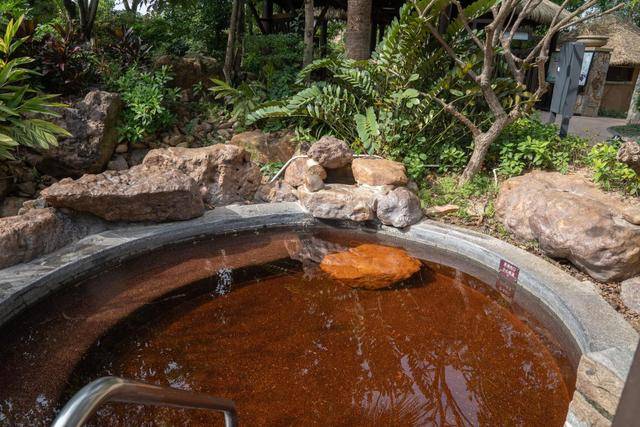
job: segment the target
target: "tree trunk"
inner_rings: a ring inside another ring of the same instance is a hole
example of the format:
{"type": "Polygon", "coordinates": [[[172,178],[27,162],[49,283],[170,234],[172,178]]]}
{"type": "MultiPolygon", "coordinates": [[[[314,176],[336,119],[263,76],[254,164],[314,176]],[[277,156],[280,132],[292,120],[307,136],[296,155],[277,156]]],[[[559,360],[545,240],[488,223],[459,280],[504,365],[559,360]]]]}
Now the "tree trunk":
{"type": "Polygon", "coordinates": [[[627,124],[640,124],[640,110],[638,104],[640,101],[640,72],[637,78],[632,97],[630,103],[627,116],[627,124]]]}
{"type": "Polygon", "coordinates": [[[303,66],[309,65],[313,60],[314,36],[314,0],[304,0],[305,19],[304,36],[304,45],[303,62],[303,66]]]}
{"type": "Polygon", "coordinates": [[[263,16],[264,20],[263,23],[265,31],[268,35],[272,30],[273,10],[273,0],[264,0],[263,7],[263,16]]]}
{"type": "Polygon", "coordinates": [[[73,20],[77,19],[78,15],[78,10],[76,4],[71,0],[63,0],[63,5],[67,13],[69,20],[73,20]]]}
{"type": "Polygon", "coordinates": [[[346,42],[346,54],[348,58],[356,60],[367,60],[370,56],[371,25],[372,7],[372,0],[348,0],[347,17],[346,42]]]}
{"type": "Polygon", "coordinates": [[[82,33],[85,40],[88,41],[91,39],[92,31],[96,16],[99,2],[99,0],[78,0],[78,5],[80,13],[80,24],[82,33]]]}
{"type": "Polygon", "coordinates": [[[487,131],[475,135],[473,139],[474,147],[472,154],[459,180],[458,185],[461,186],[468,182],[482,169],[486,155],[490,147],[499,136],[506,126],[513,121],[509,116],[506,116],[501,118],[497,118],[487,131]]]}
{"type": "Polygon", "coordinates": [[[225,59],[223,68],[223,72],[225,79],[228,84],[232,84],[236,49],[235,49],[239,18],[242,0],[233,0],[232,5],[232,9],[226,49],[225,54],[225,59]]]}

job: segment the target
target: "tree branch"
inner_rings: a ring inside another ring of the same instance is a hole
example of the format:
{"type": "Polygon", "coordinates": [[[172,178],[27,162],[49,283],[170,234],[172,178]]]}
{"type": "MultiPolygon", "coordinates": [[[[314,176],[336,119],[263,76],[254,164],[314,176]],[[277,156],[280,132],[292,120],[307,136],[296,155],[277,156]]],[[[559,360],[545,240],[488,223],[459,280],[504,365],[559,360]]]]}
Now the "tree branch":
{"type": "Polygon", "coordinates": [[[483,49],[483,45],[475,33],[471,28],[468,20],[465,14],[464,15],[464,10],[459,0],[452,0],[456,7],[458,11],[459,17],[465,28],[469,34],[474,43],[481,49],[483,49]]]}
{"type": "Polygon", "coordinates": [[[452,103],[448,103],[445,101],[437,97],[433,97],[444,109],[446,111],[456,118],[459,121],[468,128],[472,135],[475,137],[481,134],[482,132],[480,129],[455,107],[452,103]]]}

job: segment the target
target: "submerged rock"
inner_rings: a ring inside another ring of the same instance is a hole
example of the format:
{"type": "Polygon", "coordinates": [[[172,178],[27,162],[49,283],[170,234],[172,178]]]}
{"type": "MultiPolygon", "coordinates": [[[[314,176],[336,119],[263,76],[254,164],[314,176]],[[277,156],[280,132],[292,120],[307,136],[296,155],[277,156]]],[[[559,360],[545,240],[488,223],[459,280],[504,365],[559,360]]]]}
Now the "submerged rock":
{"type": "Polygon", "coordinates": [[[303,186],[298,188],[298,195],[301,205],[316,218],[331,219],[343,219],[361,222],[375,219],[377,192],[370,188],[353,186],[341,184],[327,184],[323,189],[314,192],[310,191],[303,186]]]}
{"type": "Polygon", "coordinates": [[[256,191],[261,182],[261,172],[257,165],[251,162],[249,153],[240,147],[234,145],[216,144],[208,147],[196,148],[181,148],[177,147],[151,150],[144,159],[143,165],[164,168],[175,168],[193,178],[199,186],[204,202],[209,205],[224,205],[253,199],[256,191]]]}
{"type": "Polygon", "coordinates": [[[320,264],[320,268],[332,278],[354,288],[379,289],[388,287],[398,282],[409,278],[421,268],[421,262],[410,256],[403,249],[373,244],[363,244],[344,252],[329,254],[324,257],[320,264]]]}
{"type": "Polygon", "coordinates": [[[122,106],[121,100],[118,94],[97,90],[93,90],[86,95],[83,100],[70,108],[62,109],[61,118],[53,120],[71,133],[71,137],[60,139],[57,147],[52,147],[47,150],[43,150],[38,157],[34,159],[36,168],[43,173],[56,177],[76,177],[86,173],[98,173],[104,170],[112,155],[117,143],[117,124],[122,106]]]}
{"type": "Polygon", "coordinates": [[[353,173],[355,180],[358,184],[363,184],[375,186],[387,185],[402,186],[408,184],[408,179],[406,174],[406,170],[403,164],[392,160],[372,158],[357,158],[353,160],[352,167],[353,173]]]}
{"type": "Polygon", "coordinates": [[[419,198],[411,191],[403,187],[399,187],[381,196],[377,200],[377,217],[383,224],[401,228],[416,224],[422,217],[422,211],[419,198]]]}
{"type": "Polygon", "coordinates": [[[551,257],[568,259],[577,267],[596,279],[601,281],[622,280],[640,274],[640,226],[628,222],[634,218],[628,213],[633,204],[614,195],[605,193],[578,175],[563,175],[559,173],[535,171],[506,181],[502,184],[496,203],[496,216],[508,230],[523,239],[538,241],[542,250],[551,257]]]}
{"type": "Polygon", "coordinates": [[[109,221],[157,221],[185,220],[203,215],[204,207],[198,186],[192,178],[176,169],[168,168],[163,169],[139,165],[125,171],[109,171],[96,175],[85,175],[78,180],[64,179],[43,190],[41,195],[49,205],[92,214],[109,221]]]}
{"type": "Polygon", "coordinates": [[[336,169],[350,164],[353,159],[353,152],[346,142],[331,136],[325,136],[310,146],[307,155],[319,163],[319,164],[328,169],[336,169]]]}

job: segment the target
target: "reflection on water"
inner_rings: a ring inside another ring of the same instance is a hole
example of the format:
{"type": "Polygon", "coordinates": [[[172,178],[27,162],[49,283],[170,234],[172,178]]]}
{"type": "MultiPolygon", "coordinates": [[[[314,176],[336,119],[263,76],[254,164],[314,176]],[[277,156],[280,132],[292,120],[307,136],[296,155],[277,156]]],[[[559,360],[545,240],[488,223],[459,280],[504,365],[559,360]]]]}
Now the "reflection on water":
{"type": "MultiPolygon", "coordinates": [[[[176,288],[151,303],[140,306],[89,344],[68,374],[70,385],[61,387],[62,399],[67,399],[86,382],[104,375],[115,375],[234,399],[243,425],[551,425],[563,425],[570,395],[556,361],[537,336],[524,323],[489,296],[495,293],[487,286],[461,272],[441,265],[424,262],[421,270],[410,279],[387,290],[356,290],[328,278],[317,266],[325,254],[345,248],[322,239],[284,235],[277,238],[288,256],[242,268],[225,253],[223,265],[208,260],[210,272],[187,287],[176,288]]],[[[93,422],[100,425],[210,425],[223,417],[203,411],[189,411],[128,405],[110,405],[102,408],[93,422]]],[[[37,414],[18,411],[0,403],[4,419],[38,420],[37,414]]],[[[49,405],[50,398],[42,396],[43,404],[49,405]]],[[[244,265],[252,257],[246,252],[244,265]]]]}

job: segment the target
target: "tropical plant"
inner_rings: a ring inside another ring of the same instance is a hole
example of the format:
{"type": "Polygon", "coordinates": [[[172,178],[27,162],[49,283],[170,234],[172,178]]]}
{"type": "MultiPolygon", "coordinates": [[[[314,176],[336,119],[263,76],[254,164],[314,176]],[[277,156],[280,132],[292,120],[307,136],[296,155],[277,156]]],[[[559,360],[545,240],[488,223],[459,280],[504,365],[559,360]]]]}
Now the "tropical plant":
{"type": "Polygon", "coordinates": [[[114,82],[114,87],[121,95],[125,105],[121,124],[119,130],[119,139],[129,141],[140,141],[146,136],[168,128],[174,123],[175,119],[172,108],[179,95],[179,88],[169,88],[168,84],[172,79],[167,66],[152,72],[143,71],[136,65],[127,70],[125,74],[114,82]]]}
{"type": "Polygon", "coordinates": [[[632,169],[625,164],[618,161],[617,157],[620,141],[611,140],[607,142],[598,144],[591,149],[588,156],[588,160],[589,164],[593,170],[593,179],[598,185],[606,190],[619,190],[631,195],[636,196],[640,196],[640,176],[632,169]]]}
{"type": "Polygon", "coordinates": [[[42,84],[46,89],[60,93],[67,94],[76,93],[87,86],[95,78],[94,74],[96,59],[90,47],[85,44],[79,31],[69,22],[57,22],[49,25],[49,31],[42,34],[41,42],[31,47],[35,58],[41,68],[42,84]]]}
{"type": "Polygon", "coordinates": [[[232,107],[231,117],[237,121],[242,125],[246,124],[246,119],[252,111],[256,109],[258,105],[266,99],[266,93],[263,85],[258,82],[243,82],[236,88],[223,81],[216,79],[212,79],[213,85],[210,90],[214,95],[215,99],[225,100],[225,104],[232,107]]]}
{"type": "Polygon", "coordinates": [[[29,78],[35,73],[25,66],[34,61],[28,57],[20,57],[12,58],[18,48],[24,43],[25,39],[14,39],[24,17],[20,17],[15,22],[12,18],[7,24],[3,36],[0,41],[0,158],[7,159],[12,159],[11,151],[18,146],[36,147],[45,149],[53,145],[57,145],[57,136],[71,136],[66,130],[40,117],[57,117],[53,108],[66,106],[52,101],[56,96],[39,93],[29,86],[29,78]]]}

